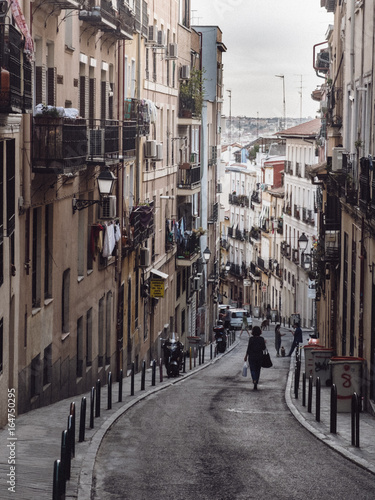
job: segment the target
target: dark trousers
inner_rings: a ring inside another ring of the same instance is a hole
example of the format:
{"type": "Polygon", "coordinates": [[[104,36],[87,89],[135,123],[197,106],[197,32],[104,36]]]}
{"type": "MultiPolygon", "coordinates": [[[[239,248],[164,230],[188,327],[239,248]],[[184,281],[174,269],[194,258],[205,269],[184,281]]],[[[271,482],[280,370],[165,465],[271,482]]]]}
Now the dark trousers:
{"type": "Polygon", "coordinates": [[[262,359],[258,359],[254,360],[249,359],[249,362],[250,370],[253,382],[259,382],[260,373],[261,369],[262,359]]]}

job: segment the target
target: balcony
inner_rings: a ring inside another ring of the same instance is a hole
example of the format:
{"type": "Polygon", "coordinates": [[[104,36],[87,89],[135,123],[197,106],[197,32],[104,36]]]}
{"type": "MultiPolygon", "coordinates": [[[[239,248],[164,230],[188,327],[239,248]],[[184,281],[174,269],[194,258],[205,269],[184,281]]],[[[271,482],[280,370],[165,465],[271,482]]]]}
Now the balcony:
{"type": "Polygon", "coordinates": [[[359,190],[359,205],[361,209],[365,214],[367,211],[370,207],[371,196],[370,171],[370,163],[368,158],[360,158],[360,167],[359,190]]]}
{"type": "Polygon", "coordinates": [[[281,254],[282,255],[287,258],[290,258],[291,253],[290,246],[286,241],[282,241],[280,250],[281,254]]]}
{"type": "Polygon", "coordinates": [[[253,191],[252,195],[251,196],[251,203],[256,203],[260,204],[261,202],[260,195],[258,191],[253,191]]]}
{"type": "Polygon", "coordinates": [[[279,234],[283,234],[283,220],[281,217],[277,219],[277,233],[279,234]]]}
{"type": "Polygon", "coordinates": [[[154,211],[153,202],[150,203],[133,207],[131,214],[130,212],[129,221],[130,222],[133,244],[133,248],[137,247],[154,234],[155,230],[154,225],[154,211]]]}
{"type": "Polygon", "coordinates": [[[243,207],[249,207],[249,197],[245,195],[237,195],[233,193],[234,194],[229,194],[229,204],[230,204],[243,207]]]}
{"type": "Polygon", "coordinates": [[[87,159],[88,163],[103,164],[109,164],[118,163],[119,159],[120,147],[119,143],[120,135],[120,131],[119,122],[115,120],[89,120],[88,139],[88,152],[87,159]]]}
{"type": "Polygon", "coordinates": [[[176,262],[177,266],[182,267],[186,267],[197,261],[199,257],[200,251],[200,235],[193,232],[192,231],[190,235],[188,231],[186,231],[182,242],[177,244],[177,257],[176,262]]]}
{"type": "Polygon", "coordinates": [[[340,231],[339,230],[335,231],[325,231],[324,238],[324,260],[327,262],[337,262],[340,258],[340,231]]]}
{"type": "Polygon", "coordinates": [[[177,174],[177,187],[178,189],[177,194],[183,196],[188,196],[199,192],[201,184],[201,169],[200,165],[190,163],[186,162],[179,165],[179,168],[177,174]]]}
{"type": "Polygon", "coordinates": [[[261,233],[259,228],[252,227],[252,228],[249,233],[249,240],[251,243],[251,239],[258,241],[260,240],[260,237],[261,233]]]}
{"type": "Polygon", "coordinates": [[[125,124],[131,125],[135,124],[137,133],[140,136],[146,136],[150,134],[150,126],[151,120],[150,115],[151,115],[148,103],[138,99],[132,98],[126,98],[124,105],[124,120],[125,124]]]}
{"type": "Polygon", "coordinates": [[[0,24],[0,66],[1,70],[0,87],[0,113],[26,113],[32,111],[32,74],[31,63],[26,57],[23,51],[23,44],[22,36],[18,30],[13,26],[6,23],[0,24]]]}
{"type": "Polygon", "coordinates": [[[298,220],[302,219],[301,218],[301,216],[299,208],[297,205],[294,205],[294,217],[298,220]]]}
{"type": "Polygon", "coordinates": [[[202,107],[202,75],[200,70],[192,70],[190,74],[190,78],[184,81],[180,84],[179,95],[179,118],[191,120],[193,119],[200,120],[202,107]]]}
{"type": "Polygon", "coordinates": [[[80,10],[79,15],[79,19],[96,27],[101,31],[113,35],[115,38],[128,40],[132,39],[132,35],[135,27],[134,16],[131,10],[121,1],[117,3],[117,9],[114,8],[112,2],[109,0],[88,0],[87,5],[86,3],[87,10],[80,10]]]}
{"type": "Polygon", "coordinates": [[[32,170],[35,172],[61,174],[73,173],[86,167],[88,147],[87,130],[86,120],[80,119],[71,119],[67,118],[39,115],[34,117],[33,122],[33,147],[32,170]]]}
{"type": "Polygon", "coordinates": [[[137,129],[137,122],[133,120],[128,120],[123,122],[122,134],[123,142],[123,156],[128,159],[136,157],[137,129]]]}
{"type": "Polygon", "coordinates": [[[212,205],[212,208],[211,213],[208,218],[208,224],[213,224],[219,221],[219,203],[217,202],[212,205]]]}
{"type": "Polygon", "coordinates": [[[251,280],[252,279],[255,281],[260,281],[261,275],[261,274],[255,262],[251,262],[249,272],[251,280]]]}

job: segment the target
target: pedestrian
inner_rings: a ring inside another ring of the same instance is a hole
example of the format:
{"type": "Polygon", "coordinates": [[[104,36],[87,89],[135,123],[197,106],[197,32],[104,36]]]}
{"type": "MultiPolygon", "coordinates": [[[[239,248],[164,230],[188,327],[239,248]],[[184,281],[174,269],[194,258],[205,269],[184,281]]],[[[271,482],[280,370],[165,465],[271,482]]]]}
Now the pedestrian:
{"type": "Polygon", "coordinates": [[[262,362],[263,352],[266,348],[265,340],[262,336],[262,329],[258,326],[254,326],[252,330],[252,335],[249,339],[248,345],[246,353],[244,360],[246,362],[248,358],[249,362],[250,370],[254,386],[254,390],[257,390],[257,387],[259,380],[262,362]]]}
{"type": "Polygon", "coordinates": [[[231,329],[230,328],[230,322],[231,316],[229,304],[226,309],[226,310],[224,318],[224,328],[227,330],[231,329]]]}
{"type": "Polygon", "coordinates": [[[280,355],[279,353],[281,345],[281,337],[286,335],[284,334],[286,333],[281,333],[281,325],[279,324],[278,323],[275,327],[275,348],[277,353],[277,357],[281,356],[280,355]]]}
{"type": "Polygon", "coordinates": [[[248,336],[250,336],[249,330],[248,327],[248,322],[246,314],[244,314],[243,317],[242,321],[242,325],[241,329],[240,336],[241,337],[244,330],[248,333],[248,336]]]}
{"type": "Polygon", "coordinates": [[[295,325],[296,325],[296,327],[293,333],[294,337],[292,345],[289,354],[286,356],[290,357],[292,354],[295,348],[298,347],[299,343],[302,343],[303,341],[302,330],[300,327],[300,325],[298,321],[295,325]]]}

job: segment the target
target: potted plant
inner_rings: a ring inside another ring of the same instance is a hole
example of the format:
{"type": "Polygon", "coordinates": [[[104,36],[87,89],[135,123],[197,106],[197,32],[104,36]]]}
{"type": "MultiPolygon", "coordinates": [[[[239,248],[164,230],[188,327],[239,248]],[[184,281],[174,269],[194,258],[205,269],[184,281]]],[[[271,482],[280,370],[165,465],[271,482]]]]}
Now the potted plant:
{"type": "Polygon", "coordinates": [[[201,114],[203,99],[202,72],[201,70],[192,70],[190,74],[190,78],[184,81],[180,85],[179,93],[180,105],[180,116],[185,117],[200,116],[201,114]]]}

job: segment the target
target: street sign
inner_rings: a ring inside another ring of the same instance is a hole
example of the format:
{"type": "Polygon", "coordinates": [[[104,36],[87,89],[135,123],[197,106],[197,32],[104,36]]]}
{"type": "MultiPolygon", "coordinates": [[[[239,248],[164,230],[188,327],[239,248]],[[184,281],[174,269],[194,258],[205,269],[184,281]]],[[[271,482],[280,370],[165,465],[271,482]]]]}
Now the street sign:
{"type": "Polygon", "coordinates": [[[151,280],[150,283],[150,296],[153,298],[164,298],[164,280],[151,280]]]}
{"type": "Polygon", "coordinates": [[[243,281],[243,286],[251,286],[251,280],[245,279],[243,281]]]}

